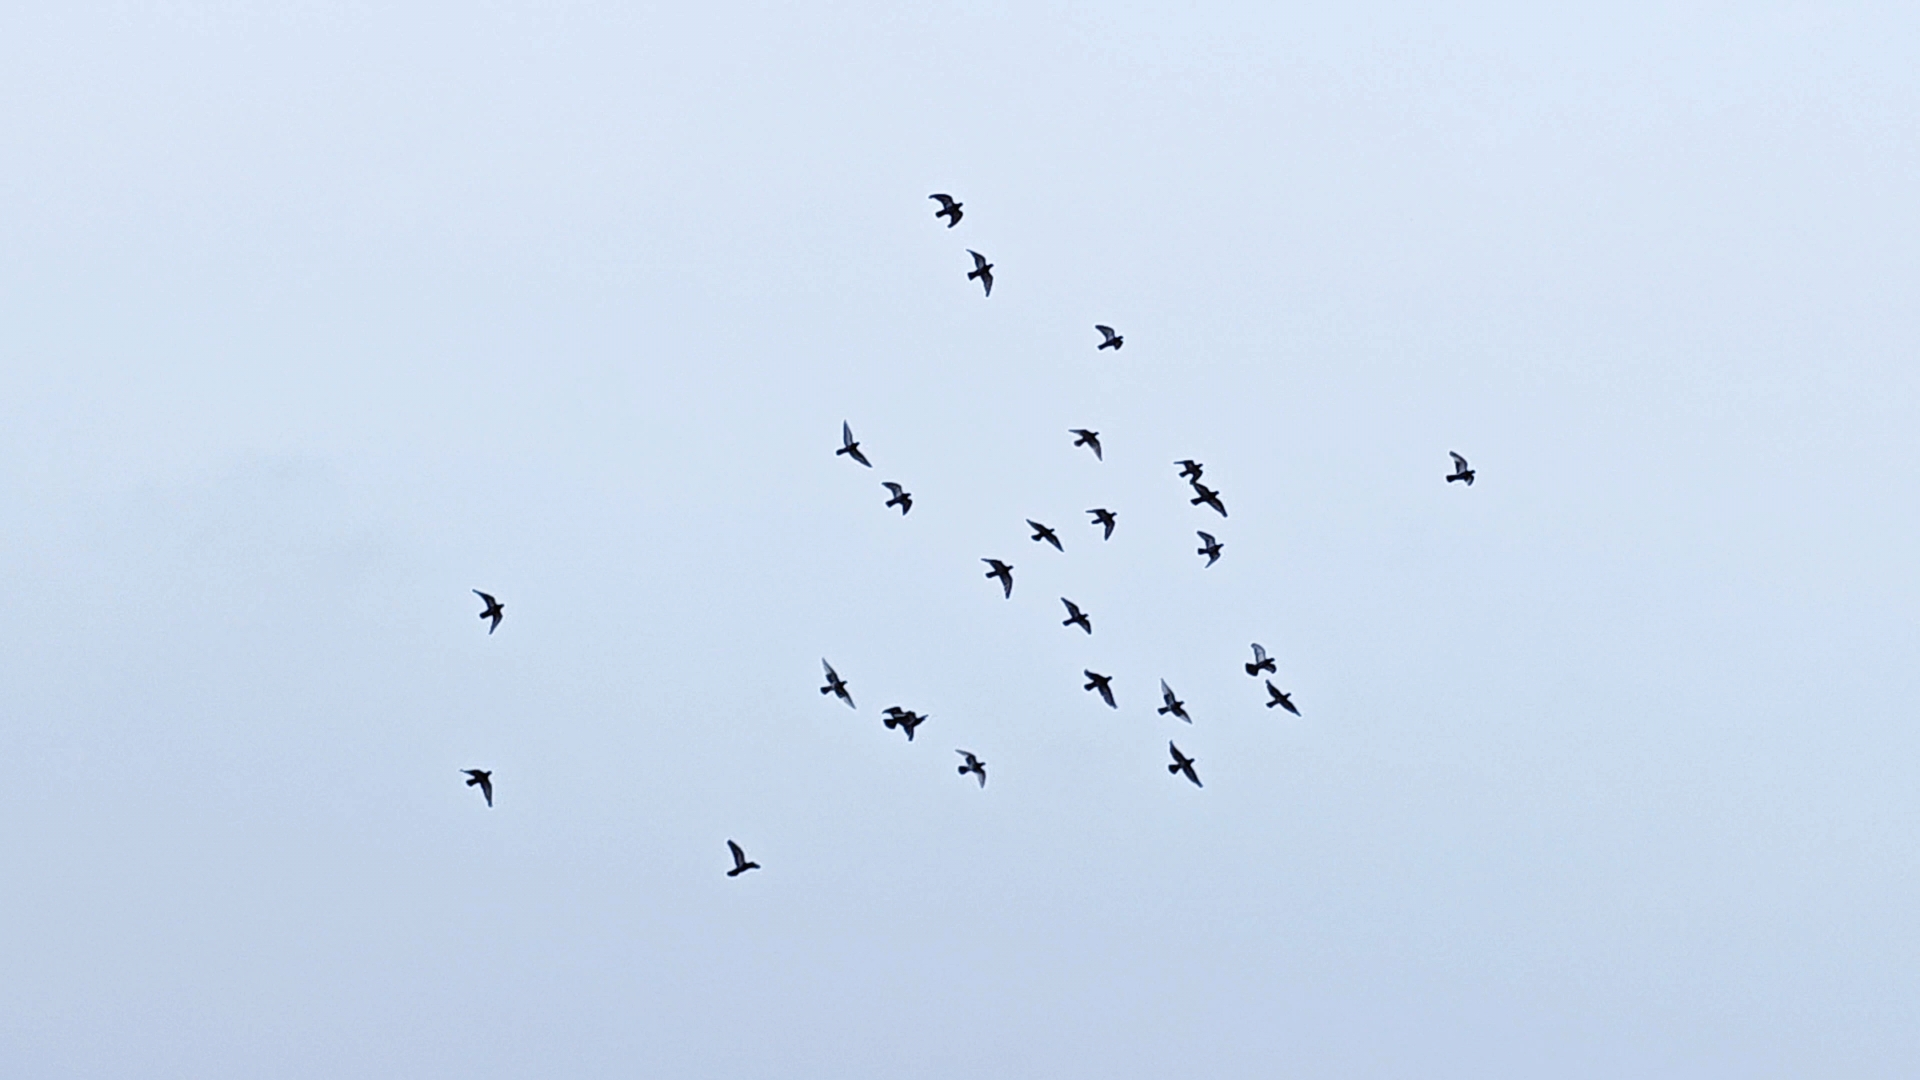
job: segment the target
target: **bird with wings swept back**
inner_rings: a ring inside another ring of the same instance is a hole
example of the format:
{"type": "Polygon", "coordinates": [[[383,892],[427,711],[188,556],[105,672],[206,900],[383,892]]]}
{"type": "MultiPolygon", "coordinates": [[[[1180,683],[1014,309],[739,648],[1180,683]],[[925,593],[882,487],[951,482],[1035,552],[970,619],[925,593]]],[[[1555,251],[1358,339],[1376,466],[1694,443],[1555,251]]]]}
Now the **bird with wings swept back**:
{"type": "Polygon", "coordinates": [[[1184,773],[1186,777],[1197,787],[1203,786],[1194,768],[1197,760],[1184,756],[1174,743],[1169,741],[1169,749],[1174,761],[1167,767],[1170,774],[1184,773]]]}
{"type": "Polygon", "coordinates": [[[963,216],[962,208],[964,204],[943,193],[929,195],[929,199],[938,200],[941,204],[941,208],[936,211],[934,216],[938,219],[944,217],[950,218],[947,225],[949,229],[957,225],[963,216]]]}
{"type": "Polygon", "coordinates": [[[727,872],[726,876],[730,878],[736,877],[748,871],[760,869],[760,865],[756,862],[748,861],[742,848],[734,841],[729,839],[727,844],[734,862],[733,868],[727,872]]]}
{"type": "Polygon", "coordinates": [[[1096,673],[1087,669],[1083,672],[1089,680],[1082,689],[1096,692],[1109,707],[1117,709],[1117,705],[1110,685],[1112,677],[1096,673]]]}
{"type": "Polygon", "coordinates": [[[857,708],[848,689],[848,684],[835,671],[823,657],[822,661],[827,683],[819,689],[822,695],[832,694],[842,700],[852,708],[857,708]]]}
{"type": "Polygon", "coordinates": [[[1073,446],[1087,446],[1095,455],[1097,460],[1103,460],[1103,453],[1098,432],[1087,429],[1070,429],[1070,434],[1077,436],[1073,446]]]}
{"type": "Polygon", "coordinates": [[[1094,328],[1102,334],[1104,339],[1102,343],[1097,346],[1097,351],[1111,348],[1117,351],[1124,345],[1124,337],[1118,334],[1109,326],[1096,324],[1094,328]]]}
{"type": "Polygon", "coordinates": [[[1197,554],[1208,556],[1206,567],[1211,567],[1220,557],[1224,545],[1220,543],[1209,533],[1202,531],[1196,531],[1204,546],[1197,549],[1197,554]]]}
{"type": "Polygon", "coordinates": [[[912,495],[904,490],[902,486],[895,482],[883,482],[882,484],[893,496],[885,503],[886,507],[899,506],[904,517],[910,510],[912,505],[912,495]]]}
{"type": "Polygon", "coordinates": [[[1271,674],[1277,672],[1275,662],[1270,658],[1263,646],[1254,642],[1251,646],[1255,658],[1254,662],[1243,665],[1248,675],[1257,678],[1262,671],[1271,674]]]}
{"type": "Polygon", "coordinates": [[[1455,472],[1445,478],[1450,483],[1456,481],[1463,481],[1469,488],[1473,484],[1476,473],[1468,464],[1465,458],[1456,452],[1449,451],[1455,467],[1455,472]]]}
{"type": "Polygon", "coordinates": [[[1156,712],[1161,715],[1172,715],[1190,724],[1192,723],[1191,718],[1184,708],[1184,703],[1178,699],[1171,687],[1163,678],[1160,682],[1164,704],[1156,712]]]}
{"type": "Polygon", "coordinates": [[[1270,700],[1266,703],[1266,707],[1271,708],[1278,706],[1296,716],[1301,716],[1300,712],[1291,701],[1291,694],[1280,691],[1270,679],[1265,681],[1265,686],[1270,695],[1270,700]]]}
{"type": "Polygon", "coordinates": [[[482,599],[486,609],[478,617],[483,620],[491,620],[489,631],[489,636],[497,629],[503,617],[504,605],[488,593],[477,590],[471,590],[476,595],[482,599]]]}
{"type": "Polygon", "coordinates": [[[468,769],[462,771],[470,778],[465,782],[468,787],[479,786],[485,799],[487,807],[492,807],[493,792],[490,770],[468,769]]]}
{"type": "Polygon", "coordinates": [[[860,449],[860,443],[856,441],[851,431],[849,422],[843,421],[843,446],[835,451],[836,456],[845,455],[865,466],[871,468],[871,463],[860,449]]]}
{"type": "Polygon", "coordinates": [[[891,706],[884,710],[885,716],[883,722],[888,729],[901,728],[908,742],[913,742],[914,733],[918,726],[930,717],[921,715],[898,706],[891,706]]]}
{"type": "Polygon", "coordinates": [[[1182,467],[1180,476],[1191,481],[1198,481],[1202,477],[1204,466],[1200,463],[1191,459],[1183,459],[1173,463],[1182,467]]]}
{"type": "Polygon", "coordinates": [[[999,560],[984,558],[980,561],[987,563],[991,568],[984,576],[990,579],[998,579],[1003,585],[1005,598],[1010,599],[1013,586],[1012,573],[1014,567],[999,560]]]}
{"type": "Polygon", "coordinates": [[[1086,511],[1094,518],[1091,523],[1104,528],[1103,540],[1110,540],[1116,524],[1117,514],[1103,508],[1094,508],[1086,511]]]}
{"type": "Polygon", "coordinates": [[[964,756],[966,763],[958,767],[958,773],[963,776],[972,773],[977,775],[979,786],[983,789],[987,782],[986,762],[976,756],[973,752],[965,750],[957,750],[956,752],[964,756]]]}
{"type": "Polygon", "coordinates": [[[984,288],[984,295],[990,297],[993,284],[992,265],[986,258],[976,251],[969,249],[968,253],[972,256],[976,268],[967,275],[969,280],[980,280],[984,288]]]}
{"type": "Polygon", "coordinates": [[[1026,522],[1034,531],[1030,538],[1032,541],[1049,543],[1059,551],[1063,551],[1063,546],[1057,534],[1052,528],[1027,518],[1026,522]]]}
{"type": "Polygon", "coordinates": [[[1215,510],[1224,518],[1228,516],[1227,511],[1219,496],[1218,492],[1194,480],[1191,485],[1197,496],[1190,500],[1190,504],[1197,505],[1205,504],[1215,510]]]}
{"type": "Polygon", "coordinates": [[[1089,635],[1093,632],[1090,619],[1074,602],[1062,596],[1061,600],[1068,612],[1068,618],[1062,622],[1062,626],[1069,626],[1078,625],[1089,635]]]}

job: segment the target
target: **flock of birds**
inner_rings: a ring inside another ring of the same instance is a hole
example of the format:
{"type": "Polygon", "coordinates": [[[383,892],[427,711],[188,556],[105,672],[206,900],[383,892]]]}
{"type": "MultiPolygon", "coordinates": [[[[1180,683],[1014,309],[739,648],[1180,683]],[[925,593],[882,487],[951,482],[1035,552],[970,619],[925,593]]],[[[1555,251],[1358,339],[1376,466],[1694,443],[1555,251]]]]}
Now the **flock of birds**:
{"type": "MultiPolygon", "coordinates": [[[[1276,686],[1277,664],[1260,643],[1252,643],[1253,660],[1242,665],[1250,678],[1264,678],[1268,709],[1280,707],[1296,717],[1302,715],[1289,694],[1276,686]]],[[[1174,461],[1193,492],[1189,505],[1204,506],[1227,518],[1229,514],[1220,493],[1203,483],[1204,466],[1194,459],[1174,461]]],[[[894,704],[882,710],[882,721],[887,730],[900,730],[909,743],[928,717],[894,704]]],[[[1197,762],[1170,740],[1168,774],[1183,777],[1197,787],[1203,786],[1196,767],[1197,762]]],[[[825,681],[818,693],[829,695],[857,710],[848,682],[823,658],[825,681]]],[[[841,446],[833,452],[869,469],[874,467],[847,421],[842,421],[841,446]]],[[[1111,676],[1086,669],[1083,690],[1096,694],[1110,708],[1118,709],[1111,676]]],[[[981,558],[988,567],[985,577],[1001,585],[1004,599],[1012,599],[1014,566],[998,558],[981,558]]],[[[1156,712],[1192,724],[1192,718],[1172,687],[1163,678],[1159,682],[1162,703],[1156,712]]],[[[987,762],[970,749],[956,749],[964,761],[956,770],[961,777],[973,776],[982,790],[987,785],[987,762]]],[[[975,265],[966,278],[980,282],[985,296],[991,297],[994,265],[981,253],[967,249],[975,265]]],[[[473,590],[485,606],[478,618],[489,623],[488,634],[496,632],[504,616],[504,604],[488,592],[473,590]]],[[[947,228],[956,227],[964,216],[962,203],[945,193],[928,196],[941,204],[934,217],[947,219],[947,228]]],[[[1060,597],[1068,616],[1060,625],[1093,634],[1092,618],[1071,599],[1060,597]]],[[[1119,516],[1107,507],[1089,508],[1090,525],[1100,529],[1102,541],[1111,540],[1119,516]]],[[[883,506],[910,513],[914,497],[897,481],[882,481],[889,497],[883,506]]],[[[1197,550],[1209,568],[1220,560],[1225,545],[1207,531],[1195,530],[1202,544],[1197,550]]],[[[1050,544],[1056,551],[1065,552],[1063,543],[1055,528],[1028,518],[1032,542],[1050,544]]],[[[492,772],[466,768],[466,786],[479,788],[488,808],[493,805],[492,772]]],[[[1086,447],[1097,460],[1104,460],[1098,431],[1073,427],[1073,447],[1086,447]]],[[[731,838],[726,842],[734,865],[725,874],[731,878],[759,868],[731,838]]],[[[1454,471],[1445,480],[1472,486],[1476,473],[1460,453],[1449,451],[1454,471]]],[[[1103,338],[1095,350],[1122,349],[1126,339],[1109,325],[1094,325],[1103,338]]]]}

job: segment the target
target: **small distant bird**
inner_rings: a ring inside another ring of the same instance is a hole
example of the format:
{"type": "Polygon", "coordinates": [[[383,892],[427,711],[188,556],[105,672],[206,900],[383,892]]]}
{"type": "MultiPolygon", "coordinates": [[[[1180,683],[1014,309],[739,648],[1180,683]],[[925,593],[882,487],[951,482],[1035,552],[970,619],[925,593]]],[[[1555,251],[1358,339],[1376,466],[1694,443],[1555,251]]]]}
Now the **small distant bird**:
{"type": "Polygon", "coordinates": [[[1164,704],[1156,711],[1161,715],[1170,714],[1190,724],[1193,722],[1184,708],[1184,703],[1178,700],[1174,692],[1163,678],[1160,683],[1164,704]]]}
{"type": "Polygon", "coordinates": [[[1203,531],[1197,531],[1197,534],[1205,545],[1197,550],[1197,554],[1208,556],[1207,567],[1211,567],[1219,558],[1224,545],[1220,544],[1211,534],[1203,531]]]}
{"type": "Polygon", "coordinates": [[[1278,706],[1285,708],[1288,712],[1296,716],[1301,716],[1300,711],[1292,704],[1289,693],[1284,693],[1274,686],[1271,680],[1266,680],[1265,685],[1272,699],[1266,703],[1266,707],[1271,708],[1278,706]]]}
{"type": "Polygon", "coordinates": [[[913,741],[915,729],[926,720],[930,718],[902,708],[897,705],[886,708],[883,722],[888,729],[901,728],[909,742],[913,741]]]}
{"type": "Polygon", "coordinates": [[[1062,603],[1066,606],[1069,616],[1061,625],[1066,626],[1078,625],[1089,635],[1093,632],[1090,619],[1075,603],[1066,598],[1062,597],[1062,603]]]}
{"type": "Polygon", "coordinates": [[[485,609],[478,617],[484,620],[490,619],[489,636],[495,631],[503,618],[504,606],[491,595],[479,590],[471,590],[485,603],[485,609]]]}
{"type": "Polygon", "coordinates": [[[998,578],[1003,585],[1005,598],[1010,599],[1013,586],[1012,573],[1013,567],[997,559],[982,559],[981,561],[990,564],[991,570],[983,576],[991,579],[998,578]]]}
{"type": "Polygon", "coordinates": [[[1201,478],[1204,468],[1203,464],[1191,459],[1183,459],[1174,463],[1181,466],[1181,477],[1193,481],[1197,481],[1201,478]]]}
{"type": "Polygon", "coordinates": [[[986,763],[970,751],[964,750],[955,751],[965,757],[965,764],[957,768],[957,772],[963,776],[969,773],[977,774],[979,786],[983,789],[987,782],[986,763]]]}
{"type": "Polygon", "coordinates": [[[992,264],[978,252],[969,249],[968,252],[972,257],[975,263],[976,269],[967,274],[969,280],[978,279],[982,282],[985,296],[990,296],[993,283],[992,264]]]}
{"type": "Polygon", "coordinates": [[[1059,551],[1063,551],[1062,545],[1055,531],[1049,527],[1027,518],[1026,522],[1034,531],[1030,539],[1036,542],[1048,542],[1059,551]]]}
{"type": "Polygon", "coordinates": [[[850,708],[857,708],[849,692],[847,684],[835,671],[828,662],[823,659],[822,661],[826,676],[827,684],[820,688],[820,694],[825,695],[831,693],[847,703],[850,708]]]}
{"type": "Polygon", "coordinates": [[[843,446],[835,452],[836,456],[847,455],[864,466],[871,468],[871,463],[860,449],[860,445],[854,438],[848,423],[843,420],[843,446]]]}
{"type": "Polygon", "coordinates": [[[1085,511],[1094,517],[1093,523],[1104,527],[1103,540],[1110,540],[1113,531],[1116,523],[1117,514],[1103,508],[1095,508],[1085,511]]]}
{"type": "Polygon", "coordinates": [[[1186,777],[1197,787],[1203,786],[1200,781],[1194,768],[1196,760],[1184,756],[1174,743],[1170,741],[1169,749],[1174,761],[1167,767],[1170,774],[1184,773],[1186,777]]]}
{"type": "Polygon", "coordinates": [[[728,839],[727,844],[734,862],[734,867],[725,874],[730,878],[736,877],[750,870],[760,869],[760,865],[756,862],[748,861],[741,847],[735,841],[728,839]]]}
{"type": "Polygon", "coordinates": [[[1097,460],[1103,460],[1102,448],[1098,436],[1098,432],[1085,429],[1070,429],[1070,433],[1077,436],[1074,446],[1087,446],[1095,455],[1097,460]]]}
{"type": "Polygon", "coordinates": [[[466,787],[480,786],[488,807],[492,806],[493,791],[490,770],[468,769],[463,771],[469,778],[466,782],[466,787]]]}
{"type": "Polygon", "coordinates": [[[1088,670],[1083,672],[1089,680],[1082,689],[1096,691],[1110,708],[1118,709],[1110,686],[1111,677],[1088,670]]]}
{"type": "Polygon", "coordinates": [[[1466,459],[1456,452],[1449,451],[1455,467],[1455,473],[1446,477],[1448,482],[1459,481],[1464,481],[1467,486],[1472,486],[1475,476],[1475,470],[1470,468],[1466,459]]]}
{"type": "Polygon", "coordinates": [[[1097,347],[1097,351],[1109,348],[1119,350],[1124,344],[1124,337],[1116,333],[1111,327],[1096,324],[1095,329],[1103,334],[1104,341],[1097,347]]]}
{"type": "Polygon", "coordinates": [[[884,505],[888,507],[899,505],[904,516],[910,511],[912,503],[912,497],[910,493],[906,492],[900,484],[893,482],[883,482],[883,486],[893,495],[884,505]]]}
{"type": "Polygon", "coordinates": [[[957,225],[964,215],[961,208],[964,204],[953,199],[949,194],[930,194],[929,199],[939,200],[941,207],[935,214],[936,218],[949,217],[948,225],[949,229],[957,225]]]}
{"type": "Polygon", "coordinates": [[[1195,505],[1205,504],[1216,510],[1223,518],[1227,517],[1227,511],[1217,492],[1194,480],[1191,484],[1197,496],[1190,500],[1190,504],[1195,505]]]}
{"type": "Polygon", "coordinates": [[[1263,671],[1270,674],[1277,672],[1275,662],[1269,657],[1263,646],[1254,642],[1251,646],[1255,658],[1254,662],[1243,665],[1248,675],[1256,678],[1263,671]]]}

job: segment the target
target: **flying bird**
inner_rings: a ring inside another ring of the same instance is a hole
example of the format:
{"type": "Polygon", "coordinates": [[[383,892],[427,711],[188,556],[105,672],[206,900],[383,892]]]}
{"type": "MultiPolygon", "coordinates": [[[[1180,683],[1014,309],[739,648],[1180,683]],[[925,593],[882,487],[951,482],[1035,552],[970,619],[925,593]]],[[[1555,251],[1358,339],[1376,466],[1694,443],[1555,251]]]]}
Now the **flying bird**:
{"type": "Polygon", "coordinates": [[[1077,436],[1073,446],[1087,446],[1095,455],[1097,460],[1103,460],[1102,448],[1098,436],[1098,432],[1085,429],[1070,429],[1070,433],[1077,436]]]}
{"type": "Polygon", "coordinates": [[[918,726],[931,717],[919,715],[911,710],[902,709],[898,706],[892,706],[884,710],[886,716],[883,722],[888,729],[901,728],[909,742],[913,741],[914,733],[918,726]]]}
{"type": "Polygon", "coordinates": [[[1456,452],[1449,451],[1455,467],[1455,472],[1445,478],[1449,483],[1456,481],[1464,481],[1467,486],[1472,486],[1476,474],[1474,470],[1470,468],[1466,459],[1456,452]]]}
{"type": "Polygon", "coordinates": [[[1005,598],[1010,599],[1013,586],[1012,574],[1013,566],[996,559],[983,559],[981,561],[989,564],[991,568],[984,576],[991,579],[998,578],[1003,585],[1005,598]]]}
{"type": "Polygon", "coordinates": [[[1061,625],[1066,626],[1079,625],[1088,635],[1092,633],[1090,618],[1073,602],[1067,598],[1061,597],[1062,603],[1066,606],[1069,616],[1061,625]]]}
{"type": "Polygon", "coordinates": [[[1097,692],[1109,707],[1117,709],[1117,705],[1110,687],[1111,677],[1088,670],[1083,672],[1089,680],[1082,689],[1097,692]]]}
{"type": "Polygon", "coordinates": [[[843,446],[835,451],[836,456],[847,455],[864,466],[871,468],[871,463],[860,449],[860,444],[854,438],[848,423],[843,420],[843,446]]]}
{"type": "Polygon", "coordinates": [[[1220,544],[1211,534],[1203,531],[1197,531],[1197,534],[1205,545],[1197,550],[1197,554],[1208,556],[1207,567],[1211,567],[1219,558],[1224,545],[1220,544]]]}
{"type": "Polygon", "coordinates": [[[1113,531],[1116,523],[1117,515],[1109,510],[1102,508],[1094,508],[1087,511],[1094,519],[1092,523],[1104,527],[1103,540],[1110,540],[1113,531]]]}
{"type": "Polygon", "coordinates": [[[1170,741],[1169,749],[1174,761],[1167,767],[1170,774],[1184,773],[1186,777],[1197,787],[1203,786],[1193,767],[1196,761],[1183,755],[1176,745],[1170,741]]]}
{"type": "Polygon", "coordinates": [[[987,782],[986,763],[970,751],[964,750],[955,751],[965,757],[965,764],[957,768],[958,773],[963,776],[969,773],[977,774],[979,786],[983,789],[987,782]]]}
{"type": "Polygon", "coordinates": [[[1190,504],[1195,505],[1205,504],[1216,510],[1223,518],[1227,517],[1227,511],[1217,492],[1194,480],[1191,484],[1197,496],[1190,500],[1190,504]]]}
{"type": "Polygon", "coordinates": [[[1161,715],[1170,714],[1190,724],[1192,720],[1184,708],[1184,703],[1179,700],[1163,678],[1160,683],[1164,704],[1156,711],[1161,715]]]}
{"type": "Polygon", "coordinates": [[[1026,522],[1034,531],[1030,539],[1036,542],[1048,542],[1059,551],[1063,551],[1062,544],[1055,531],[1049,527],[1028,518],[1026,522]]]}
{"type": "Polygon", "coordinates": [[[886,507],[899,506],[904,517],[910,510],[912,505],[912,497],[910,493],[906,492],[900,484],[893,482],[883,482],[882,486],[889,490],[892,496],[886,503],[886,507]]]}
{"type": "Polygon", "coordinates": [[[468,769],[462,771],[470,778],[465,782],[468,787],[479,786],[485,798],[487,807],[492,807],[493,790],[490,770],[468,769]]]}
{"type": "Polygon", "coordinates": [[[1119,350],[1124,344],[1124,337],[1116,333],[1111,327],[1096,324],[1095,329],[1103,335],[1104,341],[1097,347],[1097,351],[1109,348],[1119,350]]]}
{"type": "Polygon", "coordinates": [[[850,708],[857,708],[851,696],[846,682],[839,676],[827,661],[822,661],[828,683],[820,688],[820,694],[825,695],[831,693],[847,703],[850,708]]]}
{"type": "Polygon", "coordinates": [[[980,279],[984,288],[984,295],[990,297],[993,281],[992,271],[993,267],[983,255],[970,249],[968,251],[975,263],[976,269],[968,273],[968,280],[980,279]]]}
{"type": "Polygon", "coordinates": [[[734,867],[726,873],[729,878],[736,877],[750,870],[760,869],[759,864],[747,860],[741,847],[735,841],[728,839],[727,844],[734,862],[734,867]]]}
{"type": "Polygon", "coordinates": [[[1270,695],[1271,699],[1266,703],[1266,707],[1271,708],[1278,706],[1285,708],[1288,712],[1296,716],[1301,716],[1300,712],[1291,701],[1290,694],[1281,692],[1270,679],[1265,681],[1265,686],[1270,695]]]}
{"type": "Polygon", "coordinates": [[[1173,463],[1181,467],[1180,477],[1193,481],[1198,481],[1203,474],[1204,466],[1200,463],[1191,459],[1183,459],[1173,463]]]}
{"type": "Polygon", "coordinates": [[[935,212],[936,218],[949,217],[948,228],[955,227],[964,215],[961,208],[964,204],[953,199],[950,195],[941,193],[929,195],[930,199],[938,200],[941,204],[941,208],[935,212]]]}
{"type": "Polygon", "coordinates": [[[485,603],[485,609],[478,617],[484,620],[490,619],[489,636],[495,631],[503,618],[504,606],[491,595],[479,590],[471,590],[485,603]]]}
{"type": "Polygon", "coordinates": [[[1269,657],[1263,646],[1254,642],[1251,646],[1255,658],[1254,662],[1243,665],[1248,675],[1256,678],[1263,671],[1271,674],[1276,672],[1275,662],[1269,657]]]}

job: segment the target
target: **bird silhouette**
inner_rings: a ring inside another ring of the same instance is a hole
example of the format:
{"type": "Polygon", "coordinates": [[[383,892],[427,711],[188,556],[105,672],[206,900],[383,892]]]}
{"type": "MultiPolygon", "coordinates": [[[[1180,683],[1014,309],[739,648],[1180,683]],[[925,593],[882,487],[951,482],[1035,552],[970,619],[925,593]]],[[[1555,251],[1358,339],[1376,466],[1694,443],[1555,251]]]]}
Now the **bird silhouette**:
{"type": "Polygon", "coordinates": [[[1178,700],[1174,692],[1163,678],[1160,682],[1164,704],[1156,712],[1161,715],[1170,714],[1190,724],[1192,720],[1184,708],[1184,703],[1178,700]]]}
{"type": "Polygon", "coordinates": [[[1103,335],[1104,339],[1102,343],[1097,346],[1097,351],[1109,348],[1119,350],[1124,344],[1124,337],[1116,333],[1111,327],[1096,324],[1095,329],[1103,335]]]}
{"type": "Polygon", "coordinates": [[[1094,508],[1087,511],[1094,519],[1092,523],[1104,527],[1103,540],[1110,540],[1117,518],[1115,513],[1103,508],[1094,508]]]}
{"type": "Polygon", "coordinates": [[[479,590],[471,590],[476,595],[482,599],[485,605],[485,610],[479,614],[479,618],[485,620],[490,619],[489,636],[495,631],[503,618],[504,606],[491,595],[479,590]]]}
{"type": "Polygon", "coordinates": [[[849,692],[847,683],[838,675],[828,662],[823,659],[822,663],[828,683],[820,688],[821,695],[833,694],[848,704],[850,708],[857,708],[849,692]]]}
{"type": "Polygon", "coordinates": [[[1270,674],[1276,672],[1275,662],[1269,657],[1263,646],[1254,642],[1251,646],[1255,658],[1254,662],[1243,665],[1249,676],[1256,677],[1263,671],[1270,674]]]}
{"type": "Polygon", "coordinates": [[[1174,761],[1168,767],[1169,774],[1183,773],[1197,787],[1203,786],[1194,768],[1196,761],[1183,755],[1174,743],[1169,741],[1169,749],[1174,761]]]}
{"type": "Polygon", "coordinates": [[[1456,481],[1464,481],[1467,486],[1472,486],[1476,474],[1474,470],[1470,468],[1466,459],[1456,452],[1449,451],[1455,467],[1455,472],[1445,478],[1449,483],[1456,481]]]}
{"type": "Polygon", "coordinates": [[[849,424],[843,420],[843,446],[835,451],[836,455],[846,455],[864,466],[871,468],[871,463],[861,451],[859,442],[855,440],[849,424]]]}
{"type": "Polygon", "coordinates": [[[999,579],[1003,585],[1005,598],[1010,599],[1013,586],[1012,574],[1013,566],[996,559],[984,559],[980,561],[990,564],[991,569],[984,577],[999,579]]]}
{"type": "Polygon", "coordinates": [[[935,212],[935,218],[950,217],[947,225],[949,229],[957,225],[964,215],[961,208],[964,204],[953,199],[949,194],[930,194],[929,199],[938,200],[941,204],[941,208],[935,212]]]}
{"type": "Polygon", "coordinates": [[[734,867],[725,874],[730,878],[736,877],[750,870],[760,869],[760,865],[756,862],[748,861],[741,847],[735,841],[728,839],[727,844],[734,862],[734,867]]]}
{"type": "Polygon", "coordinates": [[[471,787],[476,786],[480,787],[488,807],[492,806],[493,791],[490,770],[468,769],[462,771],[469,777],[465,785],[471,787]]]}
{"type": "Polygon", "coordinates": [[[957,769],[958,773],[963,776],[969,773],[977,774],[979,786],[983,789],[987,782],[986,762],[970,751],[964,750],[955,751],[965,757],[965,763],[957,769]]]}
{"type": "Polygon", "coordinates": [[[1049,527],[1028,518],[1026,522],[1034,531],[1030,539],[1036,542],[1048,542],[1059,551],[1063,551],[1063,546],[1055,531],[1049,527]]]}
{"type": "Polygon", "coordinates": [[[1217,492],[1194,480],[1191,485],[1197,496],[1190,500],[1190,504],[1195,505],[1205,504],[1216,510],[1223,518],[1227,517],[1227,511],[1217,492]]]}
{"type": "Polygon", "coordinates": [[[1089,680],[1082,689],[1097,692],[1109,707],[1118,709],[1110,686],[1111,677],[1088,670],[1083,672],[1089,680]]]}
{"type": "Polygon", "coordinates": [[[1271,699],[1266,703],[1266,707],[1271,708],[1278,706],[1282,707],[1295,716],[1301,716],[1300,711],[1292,704],[1290,695],[1279,690],[1271,680],[1266,680],[1265,685],[1271,699]]]}
{"type": "Polygon", "coordinates": [[[1103,460],[1102,448],[1098,436],[1098,432],[1085,429],[1070,429],[1070,433],[1077,436],[1073,446],[1087,446],[1095,455],[1097,460],[1103,460]]]}
{"type": "Polygon", "coordinates": [[[1204,468],[1202,464],[1191,459],[1183,459],[1174,463],[1182,467],[1180,476],[1191,481],[1197,481],[1201,478],[1204,468]]]}
{"type": "Polygon", "coordinates": [[[974,260],[976,269],[967,274],[969,280],[978,279],[982,282],[985,296],[990,296],[993,283],[992,264],[978,252],[969,249],[968,252],[974,260]]]}
{"type": "Polygon", "coordinates": [[[908,741],[913,741],[915,731],[920,724],[931,718],[897,706],[892,706],[883,711],[886,715],[883,721],[888,729],[898,728],[902,729],[908,741]]]}
{"type": "Polygon", "coordinates": [[[1203,531],[1197,531],[1197,534],[1204,544],[1196,553],[1208,556],[1207,567],[1211,567],[1219,558],[1224,545],[1220,544],[1211,534],[1203,531]]]}
{"type": "Polygon", "coordinates": [[[1069,616],[1061,625],[1066,626],[1078,625],[1089,635],[1093,632],[1090,619],[1075,603],[1066,598],[1062,597],[1062,603],[1066,606],[1069,616]]]}
{"type": "Polygon", "coordinates": [[[910,511],[912,504],[912,497],[910,493],[906,492],[900,484],[893,482],[883,482],[882,485],[893,495],[884,505],[888,507],[899,505],[903,516],[910,511]]]}

